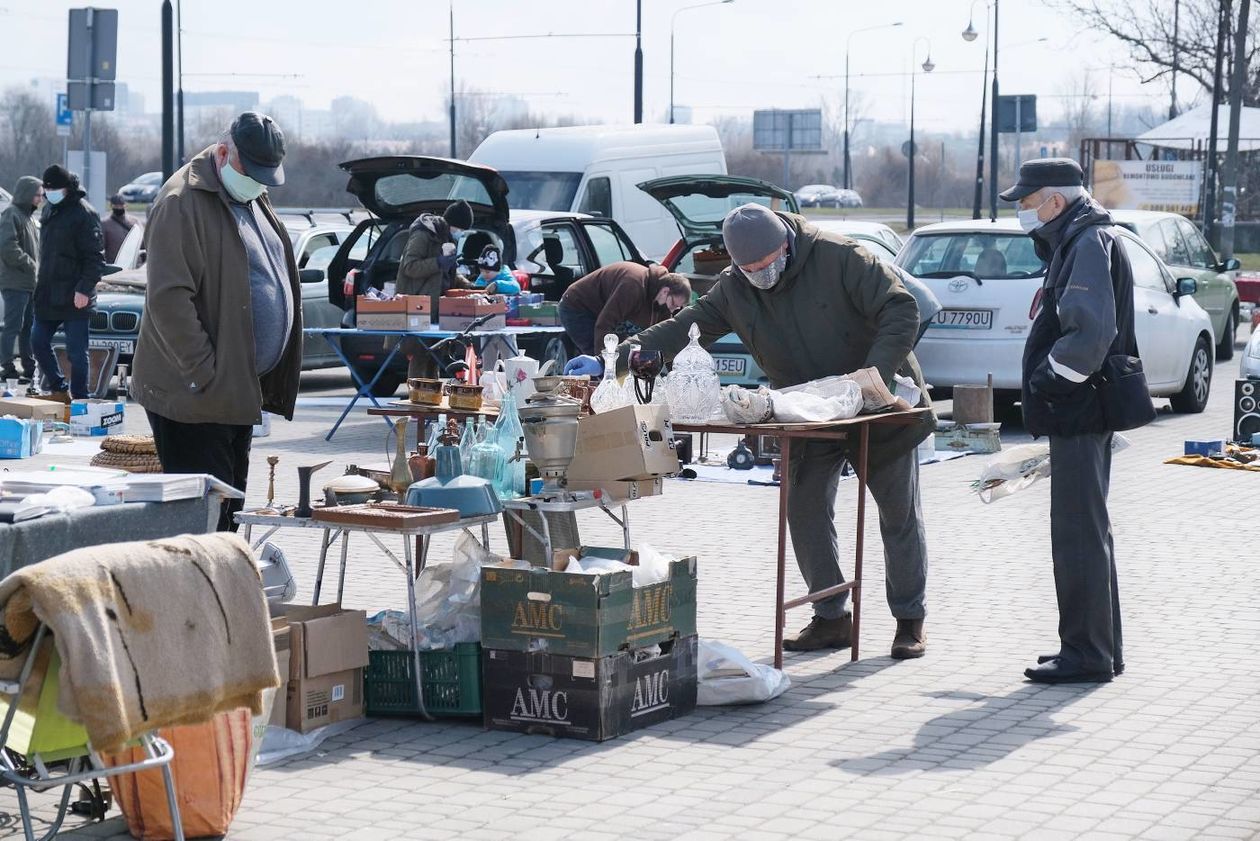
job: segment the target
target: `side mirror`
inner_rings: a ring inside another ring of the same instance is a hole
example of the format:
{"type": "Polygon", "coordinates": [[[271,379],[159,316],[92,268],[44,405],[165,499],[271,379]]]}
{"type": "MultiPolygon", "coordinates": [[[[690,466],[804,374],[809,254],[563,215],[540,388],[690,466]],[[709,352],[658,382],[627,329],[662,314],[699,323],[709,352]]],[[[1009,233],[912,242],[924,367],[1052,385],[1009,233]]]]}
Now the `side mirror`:
{"type": "Polygon", "coordinates": [[[144,265],[147,261],[147,250],[141,248],[138,253],[138,267],[144,265]]]}
{"type": "Polygon", "coordinates": [[[325,277],[325,272],[321,269],[301,269],[299,272],[299,281],[304,284],[313,283],[318,283],[323,281],[325,277]]]}
{"type": "Polygon", "coordinates": [[[1194,278],[1187,277],[1176,280],[1176,297],[1193,296],[1197,291],[1197,280],[1194,278]]]}
{"type": "Polygon", "coordinates": [[[1220,263],[1217,270],[1221,272],[1227,272],[1236,271],[1241,268],[1241,262],[1236,258],[1230,258],[1220,263]]]}

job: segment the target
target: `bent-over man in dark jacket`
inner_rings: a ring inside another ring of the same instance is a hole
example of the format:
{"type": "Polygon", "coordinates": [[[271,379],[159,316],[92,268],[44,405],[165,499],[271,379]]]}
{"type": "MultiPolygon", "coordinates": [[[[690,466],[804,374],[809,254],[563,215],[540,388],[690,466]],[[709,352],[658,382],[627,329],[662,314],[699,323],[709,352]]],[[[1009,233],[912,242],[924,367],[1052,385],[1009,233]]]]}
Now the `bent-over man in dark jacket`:
{"type": "Polygon", "coordinates": [[[567,334],[582,354],[592,355],[602,348],[603,337],[611,332],[623,340],[645,328],[667,319],[690,300],[691,290],[689,281],[681,275],[667,272],[659,263],[648,266],[620,260],[592,271],[568,287],[562,295],[559,305],[559,316],[567,334]]]}
{"type": "Polygon", "coordinates": [[[1037,253],[1049,265],[1023,358],[1023,411],[1026,429],[1035,436],[1049,436],[1051,468],[1051,538],[1061,646],[1056,654],[1044,656],[1024,673],[1031,681],[1044,683],[1105,682],[1124,671],[1114,548],[1107,506],[1113,435],[1098,395],[1097,376],[1109,354],[1137,354],[1131,265],[1109,215],[1084,189],[1082,169],[1071,159],[1037,159],[1022,165],[1018,183],[1001,195],[1005,201],[1018,201],[1021,226],[1031,234],[1037,253]]]}
{"type": "MultiPolygon", "coordinates": [[[[706,346],[733,330],[777,389],[874,366],[887,384],[900,372],[923,387],[922,374],[911,350],[921,326],[917,304],[897,273],[851,239],[819,229],[800,217],[749,203],[733,210],[723,222],[723,240],[734,265],[723,271],[708,294],[670,319],[637,334],[643,349],[659,349],[670,358],[688,344],[688,328],[695,323],[706,346]]],[[[923,656],[927,551],[921,511],[917,446],[936,426],[931,413],[927,412],[911,426],[873,429],[870,434],[868,485],[879,509],[885,556],[887,600],[898,625],[891,655],[899,660],[923,656]]],[[[833,513],[840,471],[851,452],[846,442],[807,440],[792,446],[788,520],[797,561],[811,593],[843,584],[833,513]]],[[[814,603],[814,620],[795,638],[784,642],[788,651],[849,647],[852,628],[846,592],[814,603]]],[[[583,356],[569,365],[579,373],[599,373],[599,361],[583,356]]],[[[924,388],[921,407],[931,406],[924,388]]]]}
{"type": "Polygon", "coordinates": [[[48,387],[56,398],[65,401],[88,398],[89,353],[89,321],[95,296],[95,288],[104,270],[104,245],[98,214],[87,201],[77,176],[54,164],[43,172],[43,184],[47,205],[42,218],[38,278],[33,298],[32,352],[48,387]],[[52,338],[60,328],[65,334],[67,359],[71,369],[68,384],[52,349],[52,338]]]}

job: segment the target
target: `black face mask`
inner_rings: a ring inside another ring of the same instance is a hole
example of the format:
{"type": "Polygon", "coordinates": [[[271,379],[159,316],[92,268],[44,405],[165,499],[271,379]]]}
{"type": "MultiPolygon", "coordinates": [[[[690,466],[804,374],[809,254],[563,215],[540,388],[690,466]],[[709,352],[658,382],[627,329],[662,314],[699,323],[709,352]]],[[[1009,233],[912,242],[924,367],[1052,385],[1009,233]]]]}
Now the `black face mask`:
{"type": "Polygon", "coordinates": [[[126,213],[126,208],[112,208],[112,215],[116,217],[121,218],[125,217],[126,213]]]}

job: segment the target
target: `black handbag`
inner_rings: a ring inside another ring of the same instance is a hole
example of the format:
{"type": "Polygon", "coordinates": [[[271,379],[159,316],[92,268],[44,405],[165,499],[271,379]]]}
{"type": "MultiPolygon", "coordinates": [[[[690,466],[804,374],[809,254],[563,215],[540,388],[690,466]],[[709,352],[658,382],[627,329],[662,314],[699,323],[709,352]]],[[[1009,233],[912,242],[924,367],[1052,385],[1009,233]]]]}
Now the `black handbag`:
{"type": "Polygon", "coordinates": [[[1104,418],[1109,430],[1115,432],[1136,429],[1153,421],[1156,417],[1156,411],[1150,396],[1141,359],[1134,355],[1119,353],[1108,355],[1095,377],[1095,386],[1101,405],[1104,418]]]}

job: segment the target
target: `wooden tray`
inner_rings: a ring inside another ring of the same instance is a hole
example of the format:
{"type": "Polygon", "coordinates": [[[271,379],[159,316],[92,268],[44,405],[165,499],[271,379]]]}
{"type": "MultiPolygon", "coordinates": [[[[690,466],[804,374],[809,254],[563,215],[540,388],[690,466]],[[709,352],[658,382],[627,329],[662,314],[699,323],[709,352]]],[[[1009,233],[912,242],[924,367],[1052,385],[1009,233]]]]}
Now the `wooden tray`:
{"type": "Polygon", "coordinates": [[[403,530],[439,525],[458,521],[461,517],[456,509],[415,507],[391,503],[368,503],[364,504],[313,509],[312,520],[323,522],[374,527],[386,529],[403,530]]]}

